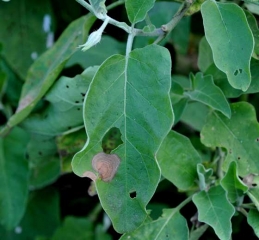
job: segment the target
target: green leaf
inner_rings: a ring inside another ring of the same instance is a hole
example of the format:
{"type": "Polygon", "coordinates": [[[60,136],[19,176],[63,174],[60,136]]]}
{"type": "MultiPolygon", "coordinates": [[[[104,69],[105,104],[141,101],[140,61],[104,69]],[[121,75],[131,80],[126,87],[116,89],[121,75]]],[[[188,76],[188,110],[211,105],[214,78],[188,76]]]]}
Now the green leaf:
{"type": "Polygon", "coordinates": [[[47,0],[46,1],[36,2],[32,0],[22,0],[18,1],[11,1],[7,3],[0,1],[0,14],[1,18],[0,27],[0,31],[1,41],[3,45],[3,55],[4,57],[12,68],[21,78],[25,79],[28,70],[30,66],[38,56],[39,56],[48,48],[53,44],[54,38],[53,27],[55,19],[53,17],[52,6],[51,1],[47,0]]]}
{"type": "MultiPolygon", "coordinates": [[[[186,54],[188,49],[191,20],[191,17],[185,16],[175,27],[166,39],[168,41],[163,41],[162,44],[169,42],[174,45],[175,49],[181,54],[186,54]]],[[[172,2],[160,1],[162,2],[156,2],[153,8],[147,13],[151,23],[157,28],[159,28],[164,24],[170,21],[179,9],[181,5],[180,3],[172,2]],[[167,10],[170,9],[170,11],[167,10]]],[[[135,39],[134,46],[139,47],[143,47],[155,41],[157,37],[139,37],[135,39]]],[[[146,20],[137,24],[137,28],[144,28],[146,25],[146,20]]]]}
{"type": "Polygon", "coordinates": [[[82,113],[84,98],[88,89],[88,87],[98,67],[92,67],[87,69],[80,75],[75,76],[74,78],[62,77],[58,80],[45,97],[45,99],[50,103],[48,107],[40,114],[32,114],[20,125],[25,129],[30,132],[44,135],[55,136],[63,133],[69,131],[71,131],[83,126],[83,122],[82,113]]]}
{"type": "Polygon", "coordinates": [[[154,5],[155,0],[147,0],[143,1],[135,0],[126,0],[125,3],[126,8],[128,17],[131,23],[134,24],[141,21],[145,18],[147,13],[154,5]]]}
{"type": "Polygon", "coordinates": [[[38,58],[31,67],[28,73],[25,84],[23,86],[22,92],[19,103],[18,107],[15,114],[10,118],[6,126],[0,133],[3,135],[7,133],[9,129],[16,125],[25,119],[30,113],[34,107],[45,94],[49,89],[54,82],[65,65],[70,56],[76,51],[76,47],[83,42],[83,32],[87,32],[92,25],[96,18],[90,14],[80,18],[71,23],[61,36],[54,46],[38,58]]]}
{"type": "Polygon", "coordinates": [[[255,93],[259,92],[259,61],[252,58],[250,63],[251,67],[251,77],[252,77],[250,86],[249,87],[246,92],[240,91],[242,90],[235,89],[231,86],[227,80],[227,78],[226,74],[221,71],[213,64],[206,70],[205,74],[211,74],[213,77],[215,84],[219,87],[220,87],[224,94],[227,98],[235,98],[241,96],[242,94],[255,93]]]}
{"type": "Polygon", "coordinates": [[[72,172],[72,168],[71,163],[73,157],[76,153],[82,149],[86,141],[86,136],[85,129],[81,130],[57,137],[56,141],[60,159],[61,159],[61,171],[64,173],[68,172],[72,172]]]}
{"type": "Polygon", "coordinates": [[[221,184],[227,193],[227,196],[231,203],[232,202],[233,203],[241,197],[248,191],[248,187],[239,179],[237,169],[237,165],[235,161],[234,161],[230,163],[227,173],[221,181],[221,184]]]}
{"type": "Polygon", "coordinates": [[[199,154],[193,146],[188,138],[174,131],[170,131],[170,132],[164,140],[160,147],[160,148],[157,154],[157,159],[163,176],[174,184],[178,188],[182,190],[186,190],[194,186],[196,181],[198,178],[196,171],[196,167],[198,163],[201,163],[201,159],[199,154]]]}
{"type": "Polygon", "coordinates": [[[213,169],[209,168],[211,169],[205,169],[205,168],[202,164],[198,164],[197,166],[197,170],[199,181],[199,188],[202,190],[207,190],[211,181],[210,180],[211,176],[212,178],[213,173],[213,169]]]}
{"type": "Polygon", "coordinates": [[[165,209],[163,210],[163,214],[160,218],[156,220],[142,225],[137,229],[133,232],[125,234],[119,239],[121,240],[125,240],[130,239],[139,240],[172,239],[183,240],[187,240],[189,235],[188,230],[186,219],[180,214],[178,209],[176,208],[174,209],[165,209]]]}
{"type": "Polygon", "coordinates": [[[248,189],[250,190],[247,192],[247,194],[252,201],[255,205],[258,211],[259,211],[259,190],[257,187],[255,188],[248,189]]]}
{"type": "Polygon", "coordinates": [[[197,73],[196,75],[191,77],[192,81],[193,90],[185,92],[185,94],[191,98],[193,100],[195,100],[203,103],[221,112],[230,119],[231,113],[230,107],[223,93],[220,88],[217,87],[213,82],[212,76],[210,75],[205,76],[204,77],[202,73],[197,73]]]}
{"type": "Polygon", "coordinates": [[[28,192],[29,182],[29,169],[27,160],[25,158],[25,149],[28,141],[28,137],[27,133],[23,130],[17,127],[5,138],[0,138],[0,184],[1,188],[0,195],[0,223],[7,229],[11,229],[15,227],[21,219],[24,213],[25,209],[28,192]]]}
{"type": "Polygon", "coordinates": [[[249,212],[247,220],[249,225],[252,227],[257,237],[259,237],[259,214],[258,210],[253,209],[252,208],[249,212]]]}
{"type": "Polygon", "coordinates": [[[55,230],[60,224],[59,198],[58,192],[52,188],[46,188],[43,190],[35,191],[30,194],[25,214],[21,221],[14,230],[10,231],[6,231],[0,228],[0,233],[1,239],[8,240],[33,240],[40,236],[46,238],[51,237],[55,230]]]}
{"type": "Polygon", "coordinates": [[[253,14],[247,11],[245,11],[246,17],[251,30],[252,31],[255,43],[254,46],[254,57],[257,59],[259,59],[259,31],[257,21],[253,15],[253,14]]]}
{"type": "Polygon", "coordinates": [[[201,139],[202,143],[209,147],[223,147],[227,149],[228,153],[222,168],[226,170],[231,161],[237,161],[238,167],[238,172],[240,176],[244,176],[253,173],[258,173],[259,169],[259,164],[258,160],[259,150],[258,146],[259,142],[259,125],[256,119],[256,115],[255,110],[251,104],[244,102],[237,103],[231,104],[232,117],[229,119],[224,116],[220,113],[214,111],[209,114],[206,124],[203,128],[201,134],[201,139]]]}
{"type": "Polygon", "coordinates": [[[51,239],[52,240],[69,240],[74,239],[81,240],[92,239],[94,238],[93,229],[93,225],[88,218],[81,218],[70,216],[69,216],[65,218],[64,222],[60,228],[58,228],[51,239]]]}
{"type": "Polygon", "coordinates": [[[206,70],[214,63],[213,58],[212,51],[210,46],[208,42],[204,36],[200,41],[199,46],[198,62],[198,66],[201,71],[205,73],[206,70]]]}
{"type": "Polygon", "coordinates": [[[97,65],[101,65],[101,63],[109,57],[114,54],[123,54],[125,51],[126,47],[125,43],[122,43],[111,37],[104,35],[104,37],[103,35],[100,43],[99,43],[95,46],[84,52],[80,49],[77,50],[71,57],[68,61],[65,67],[69,67],[78,64],[84,69],[88,68],[88,67],[97,65]]]}
{"type": "Polygon", "coordinates": [[[209,226],[206,224],[205,224],[200,227],[191,232],[190,231],[190,235],[189,240],[199,240],[200,238],[208,228],[209,226]]]}
{"type": "Polygon", "coordinates": [[[140,225],[146,219],[146,212],[145,207],[154,193],[160,178],[160,171],[154,157],[162,141],[171,128],[173,121],[173,114],[169,94],[171,82],[171,64],[169,52],[164,48],[153,44],[142,49],[137,49],[131,52],[128,58],[120,55],[115,55],[106,60],[100,67],[91,84],[84,107],[84,115],[85,127],[87,132],[88,140],[84,148],[74,156],[72,164],[73,170],[78,176],[83,176],[86,171],[93,171],[90,160],[97,154],[103,151],[102,146],[102,140],[107,132],[112,128],[118,128],[122,135],[123,144],[117,147],[112,153],[117,154],[121,161],[114,179],[110,182],[104,182],[99,178],[96,182],[97,191],[103,207],[111,219],[116,230],[121,233],[131,231],[140,225]],[[137,197],[131,198],[130,193],[135,193],[137,197]],[[150,86],[157,91],[150,91],[150,86]]]}
{"type": "Polygon", "coordinates": [[[208,192],[202,191],[198,193],[193,196],[193,201],[198,209],[198,220],[206,223],[212,227],[217,235],[221,239],[226,240],[230,239],[232,230],[231,219],[235,212],[235,208],[229,203],[226,196],[226,191],[225,193],[224,189],[220,186],[210,188],[208,192]]]}
{"type": "Polygon", "coordinates": [[[56,145],[55,138],[43,135],[38,135],[36,134],[31,136],[31,139],[27,147],[27,155],[29,160],[31,172],[30,181],[30,187],[34,189],[43,187],[55,181],[59,177],[60,173],[60,161],[57,156],[57,149],[56,145]]]}
{"type": "Polygon", "coordinates": [[[192,102],[187,104],[181,117],[181,121],[190,126],[195,130],[200,131],[204,125],[206,120],[206,118],[209,112],[209,108],[205,105],[201,103],[197,102],[192,102]]]}
{"type": "Polygon", "coordinates": [[[213,0],[207,0],[202,5],[201,10],[204,26],[206,39],[207,39],[212,49],[214,61],[218,68],[227,74],[228,80],[231,86],[237,89],[241,89],[243,92],[247,90],[251,82],[250,61],[254,46],[254,42],[252,33],[247,22],[246,17],[242,9],[238,5],[231,3],[219,3],[213,0]]]}

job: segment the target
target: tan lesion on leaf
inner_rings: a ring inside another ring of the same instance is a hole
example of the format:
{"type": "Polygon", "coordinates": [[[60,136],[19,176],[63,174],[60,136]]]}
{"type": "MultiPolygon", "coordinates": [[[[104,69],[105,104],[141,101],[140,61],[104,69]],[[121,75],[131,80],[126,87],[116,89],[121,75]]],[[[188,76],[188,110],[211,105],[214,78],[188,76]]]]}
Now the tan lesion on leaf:
{"type": "Polygon", "coordinates": [[[16,113],[20,111],[26,107],[33,102],[34,99],[33,98],[31,95],[27,95],[19,101],[19,104],[17,110],[16,108],[16,113]]]}

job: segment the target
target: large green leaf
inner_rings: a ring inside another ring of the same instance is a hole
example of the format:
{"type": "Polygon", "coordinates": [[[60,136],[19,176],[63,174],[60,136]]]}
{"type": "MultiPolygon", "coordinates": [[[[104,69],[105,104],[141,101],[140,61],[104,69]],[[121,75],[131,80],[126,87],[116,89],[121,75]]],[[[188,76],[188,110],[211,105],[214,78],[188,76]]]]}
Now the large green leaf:
{"type": "Polygon", "coordinates": [[[259,237],[259,214],[258,210],[254,209],[251,209],[249,212],[247,220],[249,225],[252,227],[257,237],[259,237]]]}
{"type": "Polygon", "coordinates": [[[121,160],[120,165],[114,179],[110,182],[104,182],[99,178],[96,182],[97,189],[103,208],[107,212],[113,223],[117,232],[125,232],[132,231],[142,223],[146,217],[146,212],[145,207],[154,193],[160,178],[160,171],[154,156],[164,138],[171,128],[173,121],[173,114],[169,94],[171,82],[171,64],[169,52],[164,48],[153,44],[142,49],[137,49],[131,52],[128,57],[119,55],[115,55],[106,60],[99,69],[92,82],[88,92],[84,107],[84,118],[88,139],[86,145],[80,152],[76,154],[72,162],[73,170],[78,176],[83,176],[86,171],[92,171],[91,160],[95,155],[103,151],[102,146],[102,140],[107,132],[112,128],[118,128],[122,135],[122,139],[123,143],[112,152],[118,155],[121,160]],[[130,193],[136,194],[136,197],[131,197],[130,193]]]}
{"type": "Polygon", "coordinates": [[[82,109],[84,98],[88,89],[88,87],[98,67],[92,67],[87,69],[80,75],[75,76],[74,78],[62,77],[58,80],[44,98],[50,103],[48,107],[40,114],[32,114],[20,125],[25,129],[30,132],[44,135],[55,136],[65,132],[70,131],[81,126],[83,126],[82,109]]]}
{"type": "Polygon", "coordinates": [[[35,191],[30,194],[25,214],[21,221],[14,230],[10,231],[6,231],[0,228],[0,233],[1,239],[6,240],[35,240],[38,235],[45,238],[51,237],[55,230],[60,224],[59,196],[57,191],[51,188],[46,188],[39,191],[35,191]]]}
{"type": "Polygon", "coordinates": [[[187,91],[185,94],[189,96],[192,100],[195,100],[203,103],[221,112],[230,119],[231,113],[230,107],[223,93],[220,88],[215,85],[214,83],[211,75],[203,76],[203,74],[198,72],[195,76],[191,75],[192,85],[192,91],[187,91]]]}
{"type": "Polygon", "coordinates": [[[137,229],[131,233],[125,234],[119,239],[121,240],[133,239],[136,240],[154,240],[171,239],[184,240],[188,240],[189,231],[188,230],[186,219],[180,214],[178,209],[177,208],[175,209],[165,209],[163,210],[163,214],[160,218],[156,220],[142,225],[137,229]]]}
{"type": "Polygon", "coordinates": [[[163,176],[174,184],[177,188],[184,190],[188,189],[194,186],[195,182],[198,178],[196,170],[197,163],[201,163],[201,159],[198,153],[192,145],[188,138],[174,131],[171,131],[164,140],[158,151],[157,155],[157,159],[163,176]]]}
{"type": "Polygon", "coordinates": [[[193,201],[198,209],[198,220],[206,223],[212,227],[219,238],[223,240],[227,240],[230,239],[232,230],[231,219],[235,212],[235,208],[229,203],[226,196],[226,191],[225,193],[224,189],[220,186],[210,188],[208,192],[206,191],[202,191],[198,193],[193,196],[193,201]]]}
{"type": "Polygon", "coordinates": [[[246,91],[250,84],[251,80],[250,65],[250,61],[254,46],[254,40],[245,15],[243,11],[238,5],[231,3],[219,3],[213,0],[207,0],[202,5],[201,10],[204,26],[206,39],[207,39],[212,49],[214,61],[218,68],[227,74],[228,80],[232,87],[246,91]]]}
{"type": "Polygon", "coordinates": [[[237,169],[237,165],[235,161],[234,161],[230,163],[227,173],[221,181],[221,184],[227,193],[228,198],[231,202],[235,203],[234,202],[244,195],[244,193],[248,191],[248,187],[239,179],[237,169]]]}
{"type": "Polygon", "coordinates": [[[143,20],[145,17],[148,11],[153,7],[155,0],[144,0],[146,1],[138,0],[126,0],[125,3],[128,17],[131,23],[134,24],[143,20]]]}
{"type": "Polygon", "coordinates": [[[0,184],[1,188],[0,195],[0,223],[8,229],[14,228],[21,219],[24,213],[25,209],[28,192],[29,182],[29,169],[27,160],[25,158],[25,153],[26,145],[29,139],[29,137],[25,131],[17,127],[5,138],[0,138],[0,184]]]}
{"type": "Polygon", "coordinates": [[[18,1],[11,1],[7,3],[0,1],[0,14],[1,18],[0,25],[0,31],[1,41],[3,45],[3,55],[12,68],[21,78],[25,79],[28,70],[30,66],[38,56],[40,56],[47,48],[51,47],[53,40],[54,42],[53,23],[54,21],[52,11],[51,1],[48,0],[37,2],[33,0],[20,0],[18,1]]]}
{"type": "Polygon", "coordinates": [[[0,134],[6,134],[10,128],[16,125],[25,119],[33,109],[38,102],[44,95],[49,89],[54,82],[65,65],[70,56],[76,51],[76,47],[83,42],[83,33],[88,31],[92,25],[96,18],[90,14],[80,18],[71,23],[61,36],[54,46],[37,59],[31,67],[28,73],[25,84],[24,84],[18,107],[15,114],[10,118],[6,126],[0,134]]]}
{"type": "Polygon", "coordinates": [[[259,164],[258,160],[259,150],[258,143],[259,145],[259,125],[256,119],[256,115],[255,110],[251,104],[244,102],[239,102],[231,105],[232,116],[230,120],[221,114],[215,111],[210,113],[207,119],[207,121],[201,132],[201,139],[202,143],[209,147],[223,147],[228,150],[228,154],[225,160],[224,165],[225,171],[231,161],[237,161],[238,167],[238,172],[240,176],[244,176],[251,173],[259,173],[259,164]]]}

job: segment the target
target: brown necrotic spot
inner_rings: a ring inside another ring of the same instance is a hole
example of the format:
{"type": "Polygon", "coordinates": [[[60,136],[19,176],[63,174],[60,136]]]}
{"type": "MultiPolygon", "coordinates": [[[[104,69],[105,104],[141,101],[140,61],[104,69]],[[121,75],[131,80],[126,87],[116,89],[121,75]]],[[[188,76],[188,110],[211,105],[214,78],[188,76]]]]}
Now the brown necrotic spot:
{"type": "Polygon", "coordinates": [[[115,154],[107,154],[102,152],[95,155],[92,160],[92,168],[98,172],[100,177],[103,181],[108,182],[112,180],[117,171],[117,169],[120,163],[120,158],[115,154]]]}

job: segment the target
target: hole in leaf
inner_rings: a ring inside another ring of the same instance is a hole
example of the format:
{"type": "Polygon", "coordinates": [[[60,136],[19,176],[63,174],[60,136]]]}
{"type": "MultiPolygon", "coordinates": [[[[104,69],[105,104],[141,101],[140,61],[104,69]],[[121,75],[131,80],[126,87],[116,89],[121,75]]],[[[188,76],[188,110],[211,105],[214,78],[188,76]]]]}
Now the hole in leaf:
{"type": "Polygon", "coordinates": [[[82,102],[84,102],[84,98],[83,97],[82,102]]]}
{"type": "Polygon", "coordinates": [[[121,139],[121,133],[119,129],[114,127],[107,132],[103,138],[102,143],[103,152],[107,153],[107,154],[111,153],[111,151],[115,149],[124,142],[121,139]]]}
{"type": "Polygon", "coordinates": [[[136,198],[137,194],[136,191],[131,192],[129,193],[131,198],[136,198]]]}
{"type": "Polygon", "coordinates": [[[67,86],[66,84],[66,88],[69,88],[68,84],[67,86]]]}
{"type": "Polygon", "coordinates": [[[42,152],[40,151],[37,153],[40,155],[42,155],[42,152]]]}
{"type": "Polygon", "coordinates": [[[80,108],[77,108],[78,111],[80,111],[80,108]]]}
{"type": "Polygon", "coordinates": [[[73,128],[70,126],[68,126],[67,129],[69,129],[69,130],[73,128]]]}
{"type": "Polygon", "coordinates": [[[236,159],[240,160],[242,158],[239,157],[236,159]]]}
{"type": "Polygon", "coordinates": [[[243,69],[242,71],[242,69],[237,69],[236,71],[235,69],[234,76],[237,76],[238,74],[242,74],[243,69]]]}
{"type": "Polygon", "coordinates": [[[238,70],[235,70],[234,75],[235,76],[239,75],[238,74],[238,70]]]}
{"type": "Polygon", "coordinates": [[[79,103],[79,101],[75,101],[75,103],[79,103]]]}
{"type": "Polygon", "coordinates": [[[254,187],[256,187],[258,185],[255,183],[250,184],[254,187]]]}
{"type": "Polygon", "coordinates": [[[84,98],[85,94],[85,93],[81,93],[81,94],[84,98]]]}
{"type": "Polygon", "coordinates": [[[259,142],[259,138],[257,138],[256,141],[259,142]]]}

